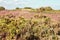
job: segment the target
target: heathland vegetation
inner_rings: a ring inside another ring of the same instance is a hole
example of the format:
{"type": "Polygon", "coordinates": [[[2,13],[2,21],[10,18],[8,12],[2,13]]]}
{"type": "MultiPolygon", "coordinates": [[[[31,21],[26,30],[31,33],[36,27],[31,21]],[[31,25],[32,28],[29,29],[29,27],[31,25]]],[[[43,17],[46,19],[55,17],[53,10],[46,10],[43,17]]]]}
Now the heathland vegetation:
{"type": "MultiPolygon", "coordinates": [[[[16,18],[16,17],[10,14],[9,15],[1,16],[0,17],[0,40],[60,40],[59,38],[60,36],[60,28],[59,30],[60,26],[60,22],[56,22],[52,20],[50,20],[52,19],[48,17],[41,14],[39,15],[35,14],[37,15],[34,15],[34,17],[32,17],[29,19],[27,19],[22,16],[16,18]]],[[[42,7],[37,9],[29,8],[31,7],[20,8],[18,7],[14,10],[20,10],[25,9],[29,10],[30,14],[32,12],[37,12],[37,13],[41,12],[45,12],[50,11],[47,13],[54,11],[54,12],[57,10],[54,10],[50,7],[42,7]]],[[[0,7],[1,12],[3,10],[7,10],[3,7],[0,7]]]]}

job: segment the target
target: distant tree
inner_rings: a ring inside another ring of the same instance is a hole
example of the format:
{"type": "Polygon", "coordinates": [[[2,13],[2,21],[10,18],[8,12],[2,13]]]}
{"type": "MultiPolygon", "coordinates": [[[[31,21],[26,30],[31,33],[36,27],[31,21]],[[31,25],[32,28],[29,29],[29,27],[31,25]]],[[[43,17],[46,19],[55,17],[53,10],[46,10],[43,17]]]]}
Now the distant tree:
{"type": "Polygon", "coordinates": [[[50,7],[42,7],[37,10],[41,12],[45,11],[49,11],[54,10],[50,7]]]}
{"type": "Polygon", "coordinates": [[[45,11],[49,11],[54,10],[50,7],[45,7],[45,11]]]}
{"type": "Polygon", "coordinates": [[[46,10],[44,9],[46,8],[42,7],[38,9],[41,11],[41,12],[46,10]]]}
{"type": "Polygon", "coordinates": [[[33,9],[30,7],[24,7],[24,9],[33,9]]]}
{"type": "Polygon", "coordinates": [[[0,10],[5,10],[5,8],[4,7],[0,7],[0,10]]]}
{"type": "Polygon", "coordinates": [[[21,9],[18,7],[16,7],[16,9],[21,9]]]}
{"type": "Polygon", "coordinates": [[[16,7],[15,10],[21,10],[23,8],[16,7]]]}

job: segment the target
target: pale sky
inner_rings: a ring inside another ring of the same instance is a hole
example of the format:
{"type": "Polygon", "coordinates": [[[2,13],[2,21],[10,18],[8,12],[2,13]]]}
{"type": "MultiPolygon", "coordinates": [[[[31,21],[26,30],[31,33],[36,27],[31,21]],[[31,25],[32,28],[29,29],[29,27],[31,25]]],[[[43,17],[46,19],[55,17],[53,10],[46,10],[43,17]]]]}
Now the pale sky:
{"type": "Polygon", "coordinates": [[[50,6],[54,9],[60,9],[60,0],[0,0],[0,6],[2,6],[6,8],[7,9],[13,9],[17,7],[23,8],[24,7],[28,7],[37,8],[41,7],[50,6]]]}

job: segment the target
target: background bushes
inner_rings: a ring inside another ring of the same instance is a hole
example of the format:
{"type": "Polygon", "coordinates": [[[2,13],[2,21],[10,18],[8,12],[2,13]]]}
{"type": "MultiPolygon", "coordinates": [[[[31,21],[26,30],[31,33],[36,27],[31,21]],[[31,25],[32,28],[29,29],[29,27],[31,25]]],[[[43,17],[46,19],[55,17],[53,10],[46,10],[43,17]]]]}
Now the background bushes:
{"type": "Polygon", "coordinates": [[[4,7],[0,7],[0,11],[2,10],[6,10],[5,9],[4,7]]]}

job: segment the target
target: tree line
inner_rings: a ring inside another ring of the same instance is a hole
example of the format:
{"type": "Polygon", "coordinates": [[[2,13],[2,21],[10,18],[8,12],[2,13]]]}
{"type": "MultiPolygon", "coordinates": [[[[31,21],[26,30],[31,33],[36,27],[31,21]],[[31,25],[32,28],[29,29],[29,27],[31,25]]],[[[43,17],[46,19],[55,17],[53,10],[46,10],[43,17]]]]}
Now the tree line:
{"type": "MultiPolygon", "coordinates": [[[[36,10],[43,11],[49,11],[54,10],[50,7],[39,7],[41,8],[36,8],[36,10]]],[[[34,9],[30,7],[29,7],[25,7],[22,9],[34,9]]],[[[1,5],[0,10],[5,10],[5,7],[2,7],[1,5]]],[[[22,8],[17,7],[14,9],[18,10],[22,8]]]]}

